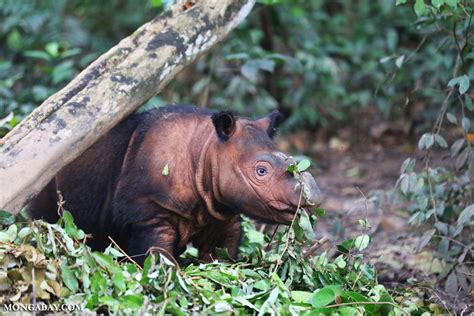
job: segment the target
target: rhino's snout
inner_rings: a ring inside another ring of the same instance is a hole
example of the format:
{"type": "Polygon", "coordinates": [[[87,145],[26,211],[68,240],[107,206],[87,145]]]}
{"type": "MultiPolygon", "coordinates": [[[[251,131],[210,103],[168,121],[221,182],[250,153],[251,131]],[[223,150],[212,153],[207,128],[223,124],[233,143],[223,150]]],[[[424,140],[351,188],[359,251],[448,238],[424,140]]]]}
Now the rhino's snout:
{"type": "Polygon", "coordinates": [[[322,195],[320,190],[315,180],[311,174],[305,171],[302,175],[302,180],[304,188],[303,189],[303,196],[305,201],[304,201],[306,205],[317,206],[321,204],[322,199],[322,195]]]}

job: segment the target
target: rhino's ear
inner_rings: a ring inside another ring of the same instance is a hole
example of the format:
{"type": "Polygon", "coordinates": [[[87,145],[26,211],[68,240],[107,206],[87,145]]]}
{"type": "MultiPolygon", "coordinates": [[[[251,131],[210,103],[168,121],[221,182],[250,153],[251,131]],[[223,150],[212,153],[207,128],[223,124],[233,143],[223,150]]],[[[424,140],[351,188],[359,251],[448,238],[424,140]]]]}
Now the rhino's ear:
{"type": "Polygon", "coordinates": [[[265,118],[268,122],[267,133],[270,138],[274,137],[276,133],[278,128],[282,122],[283,121],[283,117],[281,113],[279,111],[275,110],[276,111],[273,111],[265,118]]]}
{"type": "Polygon", "coordinates": [[[220,140],[226,141],[231,137],[235,130],[235,118],[233,114],[229,112],[220,112],[212,115],[211,119],[212,119],[216,132],[220,140]]]}

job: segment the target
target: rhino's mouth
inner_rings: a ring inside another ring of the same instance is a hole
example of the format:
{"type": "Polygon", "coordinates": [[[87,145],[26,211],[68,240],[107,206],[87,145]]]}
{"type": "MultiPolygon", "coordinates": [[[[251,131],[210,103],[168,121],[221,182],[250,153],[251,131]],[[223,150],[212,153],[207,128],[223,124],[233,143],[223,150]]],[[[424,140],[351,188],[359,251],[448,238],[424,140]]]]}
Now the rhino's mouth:
{"type": "Polygon", "coordinates": [[[288,215],[294,216],[296,210],[296,206],[294,206],[278,201],[273,201],[269,203],[270,207],[279,212],[280,212],[284,213],[285,217],[288,215]]]}
{"type": "Polygon", "coordinates": [[[270,201],[269,203],[270,207],[271,207],[276,210],[281,211],[285,211],[291,212],[292,207],[289,205],[285,203],[278,201],[270,201]]]}

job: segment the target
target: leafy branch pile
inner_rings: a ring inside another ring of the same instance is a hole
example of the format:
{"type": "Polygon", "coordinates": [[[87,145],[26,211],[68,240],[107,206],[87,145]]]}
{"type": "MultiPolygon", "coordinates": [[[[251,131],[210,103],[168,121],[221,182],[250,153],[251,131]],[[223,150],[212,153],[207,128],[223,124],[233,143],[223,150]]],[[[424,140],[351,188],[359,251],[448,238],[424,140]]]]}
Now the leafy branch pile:
{"type": "Polygon", "coordinates": [[[143,269],[127,260],[125,254],[111,245],[102,253],[93,251],[84,244],[85,233],[76,227],[69,212],[65,212],[58,224],[51,224],[40,221],[27,221],[21,213],[16,217],[6,212],[0,212],[2,229],[0,233],[0,304],[9,303],[57,303],[78,304],[89,311],[169,313],[176,314],[229,312],[240,314],[286,314],[299,315],[305,312],[329,314],[336,311],[345,314],[392,315],[405,314],[418,308],[412,303],[409,293],[393,298],[383,285],[377,284],[375,270],[364,259],[360,251],[368,246],[370,238],[366,234],[337,246],[341,254],[334,259],[329,259],[327,252],[311,258],[304,250],[313,236],[312,224],[316,218],[301,210],[291,230],[278,231],[271,242],[269,237],[257,231],[249,221],[244,219],[244,237],[239,261],[199,263],[196,258],[196,249],[189,247],[181,259],[190,261],[190,265],[178,265],[161,255],[152,254],[146,259],[143,269]]]}

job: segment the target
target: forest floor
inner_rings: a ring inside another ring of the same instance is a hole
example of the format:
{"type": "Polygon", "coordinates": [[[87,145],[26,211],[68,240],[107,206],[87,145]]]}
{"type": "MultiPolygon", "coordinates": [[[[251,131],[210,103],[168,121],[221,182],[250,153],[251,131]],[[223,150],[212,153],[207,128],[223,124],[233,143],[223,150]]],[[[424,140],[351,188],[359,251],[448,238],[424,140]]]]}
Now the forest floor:
{"type": "MultiPolygon", "coordinates": [[[[443,268],[442,262],[436,258],[432,249],[415,250],[420,239],[420,234],[417,228],[408,224],[410,214],[404,210],[405,204],[393,193],[399,176],[402,163],[407,157],[416,157],[422,159],[422,155],[417,149],[416,141],[402,135],[383,134],[376,137],[344,130],[336,136],[320,140],[309,133],[300,133],[286,136],[278,141],[279,147],[285,151],[305,153],[314,161],[312,171],[324,196],[322,206],[326,211],[326,215],[317,223],[315,230],[317,239],[325,237],[329,240],[319,251],[328,250],[330,255],[337,256],[335,245],[345,239],[357,236],[367,231],[358,224],[358,219],[366,219],[370,223],[371,245],[365,252],[366,257],[376,266],[379,281],[395,291],[399,288],[407,288],[420,293],[421,300],[433,302],[455,313],[467,312],[472,304],[472,294],[460,293],[454,296],[446,293],[438,277],[443,268]],[[311,138],[317,141],[310,142],[311,138]]],[[[433,165],[448,165],[443,159],[447,152],[437,152],[431,159],[433,165]]]]}

